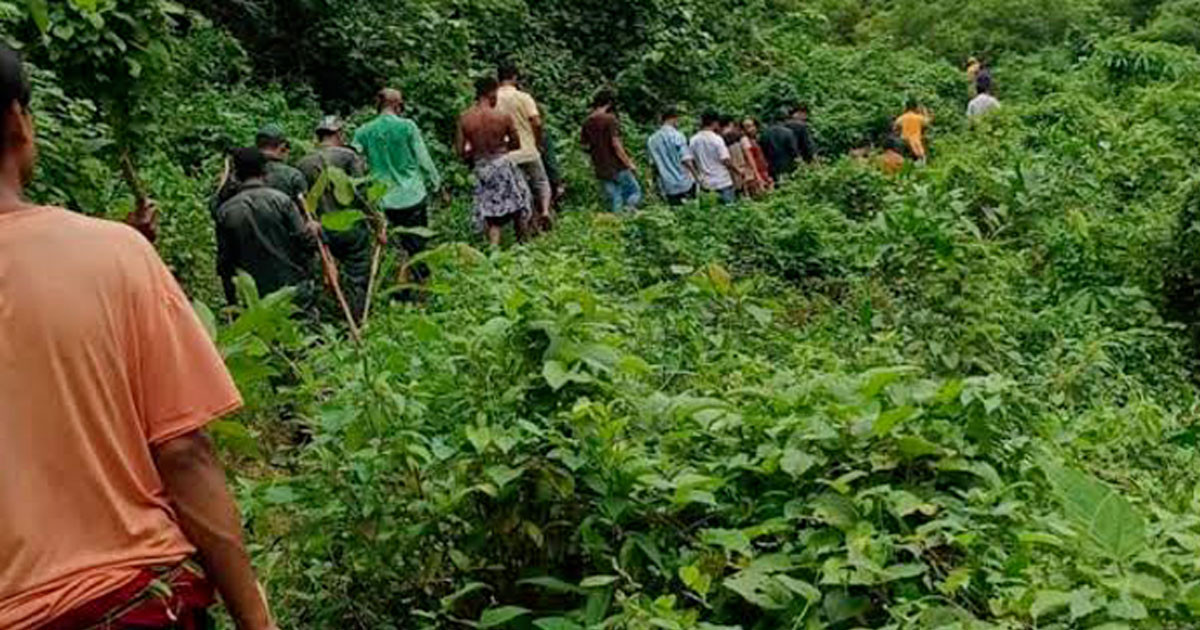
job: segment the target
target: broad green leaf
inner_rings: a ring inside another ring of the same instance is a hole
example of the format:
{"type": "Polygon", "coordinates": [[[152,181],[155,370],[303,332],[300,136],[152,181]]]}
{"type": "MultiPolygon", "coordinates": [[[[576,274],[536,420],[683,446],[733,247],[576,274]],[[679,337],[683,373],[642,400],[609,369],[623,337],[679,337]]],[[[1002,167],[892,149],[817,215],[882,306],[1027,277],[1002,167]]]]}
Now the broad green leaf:
{"type": "Polygon", "coordinates": [[[1149,614],[1144,604],[1127,594],[1122,595],[1108,604],[1107,610],[1110,615],[1119,619],[1123,619],[1133,621],[1138,621],[1146,619],[1149,614]]]}
{"type": "Polygon", "coordinates": [[[846,497],[838,494],[827,493],[817,497],[812,503],[814,514],[820,521],[843,530],[849,530],[858,520],[858,514],[852,501],[846,497]]]}
{"type": "Polygon", "coordinates": [[[822,595],[821,591],[811,584],[805,581],[794,578],[785,574],[777,574],[772,577],[794,593],[803,597],[811,604],[820,603],[822,595]]]}
{"type": "Polygon", "coordinates": [[[437,235],[437,232],[429,228],[416,226],[414,227],[407,227],[402,226],[390,228],[390,232],[394,234],[405,234],[412,235],[427,239],[432,238],[437,235]]]}
{"type": "Polygon", "coordinates": [[[1134,594],[1148,599],[1159,600],[1163,599],[1166,594],[1166,586],[1163,581],[1156,577],[1142,573],[1136,573],[1129,575],[1127,580],[1130,592],[1134,594]]]}
{"type": "Polygon", "coordinates": [[[323,214],[320,219],[323,228],[333,232],[344,232],[353,228],[361,221],[365,219],[365,215],[361,211],[353,210],[342,210],[323,214]]]}
{"type": "Polygon", "coordinates": [[[335,166],[326,166],[325,170],[333,187],[334,197],[340,206],[346,206],[350,205],[354,202],[355,198],[354,186],[351,180],[343,170],[335,166]]]}
{"type": "Polygon", "coordinates": [[[705,544],[721,547],[727,551],[739,553],[748,556],[753,555],[750,538],[741,530],[713,529],[707,529],[700,532],[700,540],[705,544]]]}
{"type": "Polygon", "coordinates": [[[455,604],[463,598],[473,593],[484,590],[489,590],[492,588],[488,585],[480,582],[472,582],[461,588],[456,592],[441,599],[441,603],[443,610],[452,610],[455,604]]]}
{"type": "Polygon", "coordinates": [[[1071,594],[1059,590],[1044,590],[1038,591],[1030,608],[1030,614],[1036,619],[1044,617],[1048,614],[1057,612],[1067,608],[1071,602],[1071,594]]]}
{"type": "Polygon", "coordinates": [[[904,436],[896,440],[897,447],[901,455],[906,459],[917,459],[922,457],[939,454],[941,451],[940,447],[922,438],[913,436],[904,436]]]}
{"type": "Polygon", "coordinates": [[[964,567],[960,567],[951,571],[939,586],[939,591],[946,595],[951,596],[969,586],[971,579],[971,572],[969,568],[964,567]]]}
{"type": "Polygon", "coordinates": [[[551,388],[556,391],[562,388],[569,380],[569,374],[566,367],[560,362],[556,360],[545,361],[542,374],[544,378],[551,388]]]}
{"type": "Polygon", "coordinates": [[[304,198],[305,209],[309,216],[318,216],[320,209],[320,201],[331,184],[328,170],[326,168],[311,186],[307,194],[304,198]]]}
{"type": "Polygon", "coordinates": [[[786,473],[792,477],[797,479],[803,477],[808,471],[819,463],[817,458],[802,450],[790,448],[784,451],[784,454],[780,461],[780,468],[786,473]]]}
{"type": "Polygon", "coordinates": [[[610,609],[613,597],[613,589],[603,589],[601,590],[594,590],[589,593],[585,608],[585,625],[589,627],[599,623],[604,619],[610,609]]]}
{"type": "Polygon", "coordinates": [[[502,626],[520,617],[530,614],[531,611],[525,608],[516,606],[506,606],[504,607],[489,609],[483,612],[476,626],[483,629],[498,627],[502,626]]]}
{"type": "Polygon", "coordinates": [[[845,591],[830,591],[825,594],[823,609],[830,623],[836,624],[864,614],[870,610],[871,603],[868,597],[852,595],[845,591]]]}
{"type": "Polygon", "coordinates": [[[513,468],[503,465],[495,465],[487,468],[485,473],[495,484],[497,488],[502,489],[510,483],[520,477],[524,472],[524,468],[513,468]]]}
{"type": "Polygon", "coordinates": [[[27,0],[29,12],[37,27],[43,35],[47,33],[50,24],[47,0],[27,0]]]}
{"type": "Polygon", "coordinates": [[[704,572],[697,564],[685,566],[680,568],[678,572],[680,579],[686,586],[702,596],[705,596],[711,589],[713,577],[704,572]]]}
{"type": "Polygon", "coordinates": [[[781,610],[787,607],[792,601],[794,597],[793,592],[781,583],[773,579],[769,574],[757,571],[746,570],[724,580],[724,586],[735,592],[747,601],[765,610],[781,610]]]}
{"type": "Polygon", "coordinates": [[[1143,517],[1129,502],[1105,484],[1086,474],[1046,460],[1038,463],[1047,477],[1067,516],[1081,536],[1105,553],[1113,560],[1120,561],[1130,557],[1146,546],[1146,525],[1143,517]]]}
{"type": "Polygon", "coordinates": [[[579,586],[583,589],[592,589],[605,587],[613,584],[619,579],[618,576],[606,575],[598,575],[596,576],[590,576],[582,580],[579,586]]]}
{"type": "Polygon", "coordinates": [[[872,426],[872,431],[878,438],[889,434],[896,425],[913,419],[920,415],[920,410],[908,405],[900,407],[894,408],[882,413],[875,421],[872,426]]]}
{"type": "Polygon", "coordinates": [[[192,302],[192,307],[205,330],[211,340],[216,341],[218,337],[218,328],[216,318],[211,309],[203,302],[195,298],[192,302]]]}

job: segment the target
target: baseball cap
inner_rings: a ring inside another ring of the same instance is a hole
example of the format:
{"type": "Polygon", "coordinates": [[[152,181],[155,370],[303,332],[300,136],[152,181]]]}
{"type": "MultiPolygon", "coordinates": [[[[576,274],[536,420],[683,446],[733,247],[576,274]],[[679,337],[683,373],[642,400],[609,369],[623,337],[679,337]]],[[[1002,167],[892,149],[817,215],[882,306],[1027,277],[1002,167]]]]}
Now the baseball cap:
{"type": "Polygon", "coordinates": [[[319,132],[337,132],[342,130],[344,126],[342,121],[338,116],[330,115],[322,118],[316,129],[319,132]]]}
{"type": "Polygon", "coordinates": [[[283,143],[287,142],[287,138],[286,133],[280,125],[272,123],[263,126],[259,129],[256,135],[257,142],[283,143]]]}

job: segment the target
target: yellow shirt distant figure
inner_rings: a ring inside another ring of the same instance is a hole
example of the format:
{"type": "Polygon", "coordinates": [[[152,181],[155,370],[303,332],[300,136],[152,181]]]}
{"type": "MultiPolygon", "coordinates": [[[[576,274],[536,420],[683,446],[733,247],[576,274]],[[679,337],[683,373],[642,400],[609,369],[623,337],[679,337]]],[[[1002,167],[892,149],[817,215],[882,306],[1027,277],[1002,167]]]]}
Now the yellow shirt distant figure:
{"type": "Polygon", "coordinates": [[[897,119],[894,126],[914,156],[919,160],[926,160],[926,150],[924,140],[924,132],[930,123],[931,116],[919,110],[911,109],[897,119]]]}

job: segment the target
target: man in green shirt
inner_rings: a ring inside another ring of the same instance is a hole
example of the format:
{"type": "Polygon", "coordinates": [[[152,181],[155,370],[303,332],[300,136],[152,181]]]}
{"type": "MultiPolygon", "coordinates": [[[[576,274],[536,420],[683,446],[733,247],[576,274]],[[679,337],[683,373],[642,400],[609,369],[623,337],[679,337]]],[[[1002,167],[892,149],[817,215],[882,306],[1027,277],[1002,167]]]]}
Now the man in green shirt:
{"type": "Polygon", "coordinates": [[[256,135],[256,146],[267,160],[265,185],[283,192],[294,201],[308,193],[308,182],[299,170],[287,164],[290,151],[290,145],[282,128],[275,124],[269,124],[262,127],[256,135]]]}
{"type": "MultiPolygon", "coordinates": [[[[355,132],[353,146],[366,156],[372,178],[387,185],[387,191],[380,203],[390,225],[402,227],[427,227],[429,195],[441,187],[441,178],[430,156],[420,130],[413,120],[403,116],[404,100],[399,90],[385,89],[378,94],[378,117],[355,132]]],[[[398,243],[410,258],[425,249],[426,239],[412,234],[403,234],[398,243]]],[[[418,281],[426,276],[425,268],[419,265],[411,271],[418,281]]]]}
{"type": "Polygon", "coordinates": [[[301,288],[301,308],[316,288],[313,284],[313,258],[320,224],[304,222],[294,203],[288,196],[266,184],[266,159],[258,149],[247,148],[234,151],[233,160],[240,187],[238,193],[219,207],[215,215],[218,250],[218,273],[222,280],[227,299],[232,304],[237,300],[232,279],[240,269],[254,277],[260,295],[267,295],[291,285],[301,288]]]}
{"type": "MultiPolygon", "coordinates": [[[[335,232],[326,230],[325,239],[333,256],[337,259],[340,275],[340,284],[356,319],[361,319],[365,306],[367,284],[369,280],[373,239],[369,221],[361,220],[349,230],[335,232]]],[[[298,168],[307,180],[315,184],[322,175],[327,166],[338,168],[352,178],[363,177],[365,169],[360,156],[350,148],[346,147],[342,121],[335,116],[328,116],[321,121],[316,130],[317,149],[298,163],[298,168]]],[[[335,212],[341,209],[331,185],[320,200],[319,213],[335,212]]]]}

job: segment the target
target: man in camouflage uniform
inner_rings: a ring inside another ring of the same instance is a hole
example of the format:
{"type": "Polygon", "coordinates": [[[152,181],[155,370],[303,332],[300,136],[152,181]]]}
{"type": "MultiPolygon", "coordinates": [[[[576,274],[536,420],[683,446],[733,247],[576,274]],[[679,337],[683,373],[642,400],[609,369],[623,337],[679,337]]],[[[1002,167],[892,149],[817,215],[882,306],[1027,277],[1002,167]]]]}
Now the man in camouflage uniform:
{"type": "Polygon", "coordinates": [[[256,135],[256,145],[267,161],[265,184],[284,193],[290,198],[296,200],[307,194],[309,183],[299,170],[287,164],[290,151],[290,144],[282,128],[274,124],[269,124],[262,127],[256,135]]]}
{"type": "Polygon", "coordinates": [[[218,249],[218,269],[229,304],[237,303],[233,278],[240,269],[255,279],[259,293],[264,296],[289,286],[296,286],[300,291],[298,307],[307,309],[315,291],[313,259],[320,225],[306,222],[296,207],[296,203],[286,195],[266,184],[266,158],[258,149],[248,148],[235,151],[233,157],[237,178],[240,184],[238,193],[220,205],[215,214],[218,249]]]}
{"type": "MultiPolygon", "coordinates": [[[[373,237],[369,220],[363,219],[346,231],[324,230],[325,240],[338,263],[341,287],[355,318],[361,320],[365,307],[371,264],[373,237]]],[[[365,176],[365,166],[360,156],[346,145],[343,124],[337,117],[328,116],[321,121],[316,130],[317,149],[298,163],[299,170],[310,184],[316,184],[327,167],[336,167],[352,178],[365,176]]],[[[330,184],[320,200],[318,208],[321,215],[343,209],[335,197],[334,188],[330,184]]],[[[363,210],[360,203],[345,209],[363,210]]]]}

